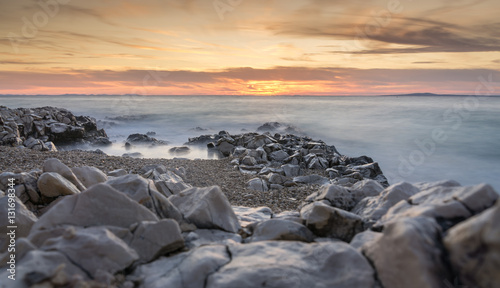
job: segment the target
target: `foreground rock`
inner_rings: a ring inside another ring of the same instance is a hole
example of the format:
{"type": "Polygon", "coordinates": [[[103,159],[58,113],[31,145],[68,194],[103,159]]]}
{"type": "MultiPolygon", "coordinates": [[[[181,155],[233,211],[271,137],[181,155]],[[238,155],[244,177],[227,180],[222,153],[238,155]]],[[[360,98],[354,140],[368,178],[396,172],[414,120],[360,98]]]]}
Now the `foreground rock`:
{"type": "Polygon", "coordinates": [[[0,106],[0,145],[19,146],[24,146],[30,149],[42,151],[57,151],[55,145],[79,144],[103,145],[107,145],[111,144],[104,130],[97,128],[96,119],[85,116],[75,116],[69,110],[52,107],[11,109],[4,106],[0,106]]]}

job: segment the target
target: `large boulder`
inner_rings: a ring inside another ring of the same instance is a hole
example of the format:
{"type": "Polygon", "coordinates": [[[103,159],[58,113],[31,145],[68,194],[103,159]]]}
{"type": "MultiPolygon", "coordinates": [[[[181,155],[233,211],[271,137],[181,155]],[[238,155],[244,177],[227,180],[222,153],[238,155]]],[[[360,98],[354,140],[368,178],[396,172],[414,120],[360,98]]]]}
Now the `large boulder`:
{"type": "Polygon", "coordinates": [[[305,287],[373,287],[375,283],[374,271],[366,259],[358,252],[347,244],[343,243],[318,243],[310,244],[292,241],[264,241],[248,244],[229,245],[228,249],[232,260],[207,278],[206,288],[229,288],[282,287],[300,288],[305,287]]]}
{"type": "Polygon", "coordinates": [[[72,171],[85,187],[89,187],[96,184],[105,182],[107,180],[107,176],[99,169],[95,167],[84,166],[82,167],[75,167],[71,169],[72,171]]]}
{"type": "Polygon", "coordinates": [[[342,209],[348,211],[352,209],[355,205],[354,198],[350,191],[344,187],[333,184],[331,184],[322,188],[318,193],[310,195],[306,200],[311,200],[312,196],[314,201],[318,201],[325,200],[329,202],[331,206],[342,209]]]}
{"type": "Polygon", "coordinates": [[[54,172],[59,174],[68,180],[72,183],[81,191],[85,190],[86,188],[75,175],[69,167],[64,164],[58,159],[54,158],[46,159],[43,165],[43,172],[54,172]]]}
{"type": "Polygon", "coordinates": [[[248,240],[248,242],[252,242],[274,240],[281,240],[296,241],[311,242],[314,240],[314,236],[312,232],[303,225],[292,221],[280,219],[271,219],[261,222],[257,223],[253,229],[253,234],[248,240]]]}
{"type": "Polygon", "coordinates": [[[377,272],[377,275],[384,288],[393,288],[406,287],[413,288],[427,287],[438,288],[445,287],[449,280],[451,275],[444,260],[445,256],[445,252],[441,249],[441,228],[434,219],[426,217],[419,217],[417,218],[408,218],[400,219],[387,223],[384,228],[383,235],[374,241],[370,241],[362,247],[363,253],[373,264],[377,272]]]}
{"type": "Polygon", "coordinates": [[[42,196],[49,197],[54,197],[70,195],[79,194],[80,190],[68,180],[59,174],[54,172],[45,172],[39,177],[37,185],[40,192],[42,196]]]}
{"type": "Polygon", "coordinates": [[[378,182],[374,180],[370,179],[365,179],[365,180],[357,182],[350,187],[351,193],[353,196],[354,201],[356,204],[363,199],[367,197],[375,197],[379,195],[384,189],[384,187],[378,182]]]}
{"type": "Polygon", "coordinates": [[[497,201],[495,206],[449,229],[448,233],[444,239],[444,244],[449,255],[451,265],[455,273],[463,284],[470,287],[498,287],[500,280],[500,248],[500,201],[497,201]]]}
{"type": "Polygon", "coordinates": [[[212,187],[187,189],[180,193],[169,197],[169,199],[181,212],[187,220],[194,224],[199,228],[212,229],[220,229],[229,232],[236,233],[241,228],[237,218],[228,200],[217,185],[212,187]]]}
{"type": "Polygon", "coordinates": [[[96,184],[80,194],[65,197],[44,214],[32,227],[31,232],[42,230],[49,230],[56,227],[72,225],[73,226],[85,227],[100,226],[114,226],[127,228],[136,223],[144,221],[158,221],[158,217],[149,210],[128,197],[124,194],[105,184],[96,184]]]}

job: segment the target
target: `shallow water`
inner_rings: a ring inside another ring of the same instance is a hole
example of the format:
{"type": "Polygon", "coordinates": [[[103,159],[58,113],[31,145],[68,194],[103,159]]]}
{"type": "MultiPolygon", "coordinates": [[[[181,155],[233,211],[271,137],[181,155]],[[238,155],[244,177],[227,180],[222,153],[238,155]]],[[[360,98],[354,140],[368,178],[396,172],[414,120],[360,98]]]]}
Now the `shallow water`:
{"type": "MultiPolygon", "coordinates": [[[[1,96],[0,104],[12,108],[50,106],[67,108],[77,115],[89,115],[98,119],[107,132],[114,144],[101,150],[109,154],[118,155],[129,152],[140,152],[146,157],[156,157],[171,158],[176,156],[167,152],[170,147],[181,145],[191,137],[226,130],[232,133],[241,133],[242,129],[253,131],[263,123],[273,121],[292,124],[312,137],[334,145],[343,154],[351,156],[367,155],[380,163],[382,169],[392,183],[403,180],[412,182],[454,179],[466,186],[483,182],[491,184],[500,192],[500,97],[430,97],[414,96],[394,97],[321,97],[301,96],[279,97],[182,96],[1,96]],[[128,135],[134,133],[145,133],[149,131],[157,132],[155,138],[170,141],[173,145],[154,149],[140,148],[126,151],[123,144],[128,135]],[[134,120],[109,120],[123,115],[136,116],[134,120]],[[207,130],[201,131],[195,130],[196,126],[207,130]]],[[[188,154],[176,157],[193,158],[212,158],[205,149],[195,150],[188,154]]]]}

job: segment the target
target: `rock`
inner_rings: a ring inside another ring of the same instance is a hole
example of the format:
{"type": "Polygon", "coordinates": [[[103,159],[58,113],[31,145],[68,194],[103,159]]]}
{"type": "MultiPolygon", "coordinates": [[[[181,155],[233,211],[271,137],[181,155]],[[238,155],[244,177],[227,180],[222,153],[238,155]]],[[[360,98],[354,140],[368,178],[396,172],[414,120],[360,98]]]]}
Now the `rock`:
{"type": "Polygon", "coordinates": [[[79,194],[80,190],[72,183],[58,173],[50,172],[44,172],[40,177],[37,184],[41,194],[46,197],[55,197],[69,195],[79,194]]]}
{"type": "Polygon", "coordinates": [[[71,169],[72,171],[75,175],[85,187],[89,187],[93,185],[107,181],[107,176],[102,171],[94,167],[85,166],[81,167],[75,167],[71,169]]]}
{"type": "Polygon", "coordinates": [[[186,146],[183,146],[179,147],[174,147],[168,150],[170,154],[178,155],[182,155],[189,154],[190,152],[190,148],[186,146]]]}
{"type": "Polygon", "coordinates": [[[236,216],[232,209],[228,200],[217,185],[212,187],[200,188],[191,188],[168,198],[181,212],[185,218],[199,228],[212,229],[220,229],[229,232],[237,233],[240,228],[240,225],[236,216]]]}
{"type": "Polygon", "coordinates": [[[309,244],[292,241],[263,241],[249,244],[229,245],[228,248],[232,260],[207,278],[206,288],[224,288],[287,287],[296,288],[304,287],[373,287],[375,283],[373,270],[368,262],[362,255],[345,243],[319,243],[309,244]]]}
{"type": "Polygon", "coordinates": [[[153,137],[151,137],[145,134],[141,134],[137,133],[136,134],[132,134],[127,137],[126,142],[127,143],[134,145],[148,145],[152,146],[159,145],[168,145],[168,141],[159,140],[153,137]]]}
{"type": "Polygon", "coordinates": [[[180,224],[183,220],[182,215],[180,212],[166,197],[156,190],[155,185],[151,182],[136,174],[127,174],[127,175],[114,178],[107,181],[106,184],[123,193],[138,203],[147,208],[154,213],[160,218],[171,218],[177,220],[180,224]]]}
{"type": "Polygon", "coordinates": [[[281,166],[284,172],[286,177],[295,177],[301,175],[301,170],[299,165],[286,164],[281,166]]]}
{"type": "Polygon", "coordinates": [[[189,250],[190,249],[204,245],[216,245],[220,244],[225,245],[233,244],[242,242],[242,237],[237,234],[223,231],[219,230],[209,229],[197,229],[197,230],[190,232],[185,236],[186,246],[189,250]]]}
{"type": "Polygon", "coordinates": [[[139,158],[143,157],[143,154],[139,152],[133,152],[131,153],[126,153],[122,154],[122,157],[131,158],[139,158]]]}
{"type": "MultiPolygon", "coordinates": [[[[9,223],[9,219],[14,219],[15,221],[14,226],[18,226],[15,230],[14,239],[18,239],[22,237],[26,237],[34,223],[38,220],[36,216],[30,211],[26,207],[17,197],[10,197],[8,193],[7,196],[0,198],[0,251],[6,251],[10,241],[11,236],[7,234],[11,231],[7,226],[13,226],[13,224],[9,223]],[[15,217],[13,218],[9,218],[9,208],[12,208],[13,205],[15,208],[15,217]]],[[[0,265],[4,265],[3,261],[0,265]]]]}
{"type": "Polygon", "coordinates": [[[377,272],[378,277],[385,288],[414,287],[434,287],[438,288],[445,287],[451,276],[443,260],[445,255],[444,251],[440,249],[441,229],[434,219],[426,217],[398,219],[387,224],[384,228],[383,235],[376,240],[363,246],[363,253],[373,264],[377,272]]]}
{"type": "Polygon", "coordinates": [[[352,209],[355,205],[354,198],[350,191],[344,187],[332,184],[326,186],[321,189],[318,195],[314,200],[317,201],[325,200],[329,201],[331,206],[344,210],[348,211],[352,209]]]}
{"type": "Polygon", "coordinates": [[[256,149],[263,146],[268,144],[275,143],[275,140],[268,136],[269,135],[262,134],[264,135],[256,135],[246,143],[245,142],[245,147],[248,149],[256,149]]]}
{"type": "Polygon", "coordinates": [[[254,157],[249,156],[245,156],[241,161],[241,164],[244,165],[249,166],[253,166],[257,165],[257,162],[254,157]]]}
{"type": "Polygon", "coordinates": [[[322,237],[330,237],[339,239],[349,243],[354,236],[364,230],[364,226],[363,219],[355,214],[336,208],[327,205],[321,202],[315,202],[302,208],[301,213],[302,218],[306,221],[306,226],[316,235],[322,237]]]}
{"type": "Polygon", "coordinates": [[[282,162],[289,157],[289,154],[282,150],[277,150],[279,151],[275,151],[270,154],[270,158],[275,161],[280,162],[282,162]]]}
{"type": "Polygon", "coordinates": [[[64,197],[53,207],[40,217],[38,221],[32,226],[31,233],[41,230],[67,225],[83,227],[102,226],[114,226],[127,228],[134,223],[145,221],[158,221],[158,217],[148,209],[129,198],[123,193],[118,191],[106,184],[96,184],[80,194],[64,197]]]}
{"type": "Polygon", "coordinates": [[[161,255],[178,250],[184,246],[184,240],[181,234],[180,228],[177,222],[171,219],[163,219],[158,222],[141,222],[137,228],[133,232],[133,238],[129,244],[139,255],[141,262],[149,262],[161,255]]]}
{"type": "Polygon", "coordinates": [[[471,287],[496,287],[500,281],[500,276],[498,272],[500,268],[500,202],[498,200],[495,206],[451,228],[444,239],[444,244],[449,256],[451,265],[456,275],[460,278],[461,284],[471,287]]]}
{"type": "Polygon", "coordinates": [[[311,175],[294,177],[292,181],[296,183],[307,184],[311,184],[324,185],[329,184],[329,179],[325,177],[320,176],[315,174],[311,175]]]}
{"type": "Polygon", "coordinates": [[[74,174],[70,168],[64,164],[58,159],[54,158],[46,159],[43,165],[43,172],[54,172],[59,174],[68,180],[77,187],[79,191],[84,191],[86,188],[78,179],[74,174]]]}
{"type": "Polygon", "coordinates": [[[172,195],[177,194],[186,189],[192,188],[191,185],[185,183],[182,177],[171,171],[165,171],[167,172],[154,177],[154,182],[156,187],[164,196],[168,197],[172,195]]]}
{"type": "Polygon", "coordinates": [[[268,178],[268,182],[271,184],[277,184],[281,185],[285,183],[288,179],[285,177],[277,173],[270,173],[267,178],[268,178]]]}
{"type": "Polygon", "coordinates": [[[251,157],[255,158],[258,164],[268,164],[267,153],[262,147],[259,147],[255,149],[248,149],[247,151],[247,155],[251,157]]]}
{"type": "Polygon", "coordinates": [[[389,187],[384,189],[378,196],[371,197],[367,197],[363,199],[353,208],[352,212],[358,215],[367,220],[373,221],[374,222],[380,219],[384,215],[386,214],[389,209],[400,201],[409,199],[413,195],[419,192],[417,188],[410,184],[405,182],[395,184],[389,187]]]}
{"type": "Polygon", "coordinates": [[[259,222],[271,219],[273,214],[272,210],[268,207],[260,207],[254,208],[238,206],[234,206],[232,207],[242,227],[246,227],[250,224],[259,222]]]}
{"type": "Polygon", "coordinates": [[[378,182],[374,180],[369,179],[365,179],[354,184],[353,185],[350,189],[353,196],[353,199],[356,204],[363,199],[367,197],[371,197],[378,196],[384,189],[384,187],[378,182]]]}
{"type": "Polygon", "coordinates": [[[128,267],[135,261],[139,259],[137,252],[129,247],[125,242],[103,227],[77,228],[69,227],[63,236],[51,239],[45,242],[41,249],[47,251],[58,251],[64,254],[71,262],[76,264],[83,270],[90,274],[91,278],[95,278],[98,272],[102,271],[113,274],[128,267]]]}
{"type": "Polygon", "coordinates": [[[235,147],[233,144],[229,143],[226,141],[222,141],[218,143],[217,144],[216,146],[220,152],[226,157],[230,156],[232,152],[235,147]]]}
{"type": "Polygon", "coordinates": [[[247,188],[252,190],[264,192],[267,192],[269,189],[267,182],[263,179],[259,178],[253,178],[247,182],[247,188]]]}
{"type": "Polygon", "coordinates": [[[435,218],[442,227],[445,230],[459,222],[464,220],[475,214],[479,213],[488,208],[494,205],[499,196],[490,185],[482,184],[481,185],[462,187],[444,187],[438,186],[418,193],[409,198],[407,202],[401,202],[390,208],[388,211],[375,225],[381,227],[384,223],[396,218],[426,216],[435,218]]]}
{"type": "Polygon", "coordinates": [[[308,168],[311,169],[324,170],[328,168],[328,161],[322,157],[319,157],[314,154],[311,154],[315,156],[314,157],[313,156],[309,162],[308,160],[308,168]]]}
{"type": "Polygon", "coordinates": [[[49,141],[44,143],[45,147],[47,147],[47,151],[52,152],[56,152],[58,151],[56,146],[53,142],[49,141]]]}
{"type": "Polygon", "coordinates": [[[382,238],[383,233],[376,232],[369,230],[367,230],[360,233],[356,234],[353,238],[350,243],[351,246],[356,249],[360,252],[362,252],[362,247],[365,245],[373,245],[374,242],[378,241],[381,236],[382,238]]]}
{"type": "Polygon", "coordinates": [[[128,174],[128,172],[126,170],[122,169],[118,169],[116,170],[115,170],[108,172],[108,176],[114,177],[118,177],[123,176],[128,174]]]}
{"type": "Polygon", "coordinates": [[[212,274],[232,260],[227,252],[226,246],[220,245],[211,245],[196,248],[188,252],[178,254],[171,257],[162,257],[153,262],[139,266],[133,272],[127,279],[137,283],[141,283],[141,287],[167,287],[192,288],[205,287],[207,277],[212,274]]]}
{"type": "Polygon", "coordinates": [[[292,221],[280,219],[272,219],[257,223],[254,228],[252,236],[248,240],[248,242],[253,242],[273,240],[286,240],[293,241],[312,242],[314,238],[313,233],[301,224],[292,221]]]}

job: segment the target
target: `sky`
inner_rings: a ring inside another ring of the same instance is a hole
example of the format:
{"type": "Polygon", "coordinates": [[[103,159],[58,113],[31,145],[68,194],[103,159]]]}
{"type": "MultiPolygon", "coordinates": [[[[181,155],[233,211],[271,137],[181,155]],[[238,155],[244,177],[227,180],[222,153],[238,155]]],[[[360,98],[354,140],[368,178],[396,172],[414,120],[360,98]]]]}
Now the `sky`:
{"type": "Polygon", "coordinates": [[[0,94],[129,94],[152,95],[376,95],[412,93],[477,94],[477,86],[486,81],[490,84],[481,93],[491,94],[500,90],[500,0],[223,0],[85,0],[0,0],[0,94]]]}

